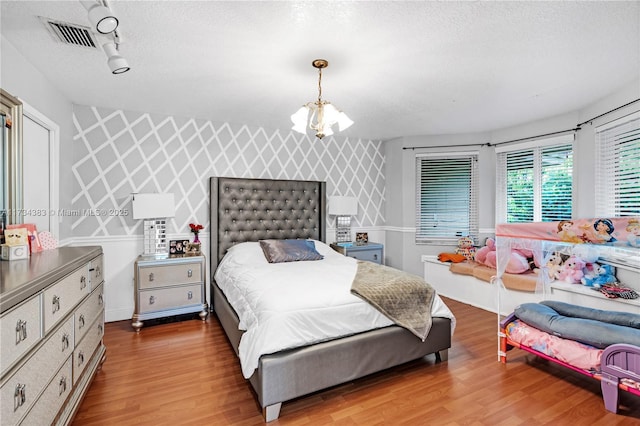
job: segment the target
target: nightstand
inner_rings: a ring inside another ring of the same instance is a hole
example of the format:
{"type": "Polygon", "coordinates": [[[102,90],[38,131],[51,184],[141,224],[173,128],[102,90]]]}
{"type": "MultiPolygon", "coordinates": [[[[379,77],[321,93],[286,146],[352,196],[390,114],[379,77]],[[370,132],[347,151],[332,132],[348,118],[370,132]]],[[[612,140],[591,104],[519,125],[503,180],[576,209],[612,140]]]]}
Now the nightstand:
{"type": "Polygon", "coordinates": [[[358,244],[352,243],[352,245],[345,246],[334,243],[330,244],[330,247],[343,255],[355,258],[361,260],[369,261],[380,264],[384,264],[383,251],[383,245],[378,243],[370,242],[363,244],[358,244]]]}
{"type": "Polygon", "coordinates": [[[205,283],[205,273],[206,265],[204,256],[185,255],[158,259],[139,256],[135,263],[134,288],[135,307],[131,325],[137,333],[143,326],[143,320],[198,312],[201,319],[205,321],[208,315],[208,306],[206,302],[205,283]]]}

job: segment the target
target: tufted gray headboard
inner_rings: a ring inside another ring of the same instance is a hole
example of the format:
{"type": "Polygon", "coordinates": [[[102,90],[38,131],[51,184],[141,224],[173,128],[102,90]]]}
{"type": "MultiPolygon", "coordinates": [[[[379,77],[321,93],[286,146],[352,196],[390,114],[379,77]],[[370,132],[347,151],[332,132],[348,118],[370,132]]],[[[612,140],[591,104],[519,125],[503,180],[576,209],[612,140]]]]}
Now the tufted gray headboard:
{"type": "Polygon", "coordinates": [[[212,275],[227,249],[237,243],[265,239],[310,238],[322,241],[326,241],[326,223],[325,219],[326,201],[326,183],[317,181],[282,180],[219,177],[210,177],[210,251],[211,271],[212,275]]]}

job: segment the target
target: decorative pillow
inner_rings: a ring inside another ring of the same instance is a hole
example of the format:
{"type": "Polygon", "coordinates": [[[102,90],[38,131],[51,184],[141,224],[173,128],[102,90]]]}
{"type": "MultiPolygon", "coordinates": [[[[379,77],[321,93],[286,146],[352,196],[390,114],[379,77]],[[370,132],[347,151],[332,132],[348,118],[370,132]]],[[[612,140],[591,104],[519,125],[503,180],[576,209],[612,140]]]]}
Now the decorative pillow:
{"type": "Polygon", "coordinates": [[[315,248],[314,242],[309,240],[295,239],[287,240],[260,240],[259,242],[266,258],[269,263],[278,263],[298,261],[320,260],[324,258],[315,248]]]}
{"type": "Polygon", "coordinates": [[[561,315],[580,318],[591,319],[613,324],[640,329],[640,314],[636,314],[629,312],[624,312],[605,310],[594,309],[562,302],[558,301],[546,300],[539,303],[550,307],[561,315]]]}

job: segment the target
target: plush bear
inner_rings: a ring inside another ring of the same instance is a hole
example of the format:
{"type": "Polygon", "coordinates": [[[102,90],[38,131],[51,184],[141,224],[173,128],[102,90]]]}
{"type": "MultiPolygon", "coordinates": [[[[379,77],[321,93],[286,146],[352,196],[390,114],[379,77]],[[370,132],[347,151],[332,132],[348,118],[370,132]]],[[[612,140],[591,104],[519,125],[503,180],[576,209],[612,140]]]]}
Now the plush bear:
{"type": "Polygon", "coordinates": [[[583,270],[585,263],[584,261],[576,256],[572,255],[566,260],[562,266],[559,274],[558,279],[565,282],[575,284],[580,284],[582,279],[584,275],[583,270]]]}
{"type": "Polygon", "coordinates": [[[600,265],[597,271],[598,273],[595,277],[591,278],[583,278],[581,281],[582,284],[589,287],[599,288],[604,285],[618,282],[614,272],[615,272],[614,268],[610,265],[600,265]]]}
{"type": "Polygon", "coordinates": [[[559,279],[560,272],[563,264],[564,260],[561,254],[557,252],[553,252],[549,258],[546,264],[546,268],[548,272],[548,276],[551,280],[555,280],[559,279]]]}
{"type": "Polygon", "coordinates": [[[474,246],[474,241],[472,237],[468,236],[467,237],[463,237],[458,240],[458,246],[455,252],[457,254],[463,255],[469,261],[473,260],[476,252],[476,248],[474,246]]]}

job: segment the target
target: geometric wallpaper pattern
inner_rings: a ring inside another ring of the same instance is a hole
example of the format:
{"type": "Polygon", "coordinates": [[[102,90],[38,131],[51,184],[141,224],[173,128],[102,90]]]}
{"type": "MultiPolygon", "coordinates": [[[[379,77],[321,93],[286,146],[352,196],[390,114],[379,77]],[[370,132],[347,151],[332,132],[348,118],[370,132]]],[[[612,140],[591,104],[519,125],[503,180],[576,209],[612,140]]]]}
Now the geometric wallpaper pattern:
{"type": "Polygon", "coordinates": [[[353,227],[384,226],[385,181],[382,142],[342,137],[326,137],[321,141],[289,131],[271,130],[255,127],[188,118],[74,105],[73,119],[75,127],[73,172],[76,183],[72,205],[72,228],[74,236],[109,236],[142,234],[142,221],[133,220],[131,210],[132,192],[173,192],[176,205],[176,216],[169,220],[167,233],[189,233],[188,223],[202,223],[208,233],[209,176],[318,180],[327,182],[327,194],[355,196],[358,200],[358,214],[353,219],[353,227]]]}

